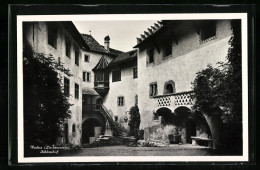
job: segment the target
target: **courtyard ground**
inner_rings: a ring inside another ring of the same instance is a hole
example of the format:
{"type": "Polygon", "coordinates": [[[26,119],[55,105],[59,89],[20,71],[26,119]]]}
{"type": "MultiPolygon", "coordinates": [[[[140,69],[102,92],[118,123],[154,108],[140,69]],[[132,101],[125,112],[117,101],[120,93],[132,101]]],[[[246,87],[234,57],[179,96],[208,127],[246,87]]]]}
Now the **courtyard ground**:
{"type": "Polygon", "coordinates": [[[64,153],[64,156],[211,156],[212,154],[212,150],[207,147],[201,146],[193,146],[190,144],[185,144],[183,145],[171,145],[163,147],[131,147],[122,145],[112,146],[106,146],[91,148],[83,148],[79,150],[71,152],[68,152],[64,153]]]}

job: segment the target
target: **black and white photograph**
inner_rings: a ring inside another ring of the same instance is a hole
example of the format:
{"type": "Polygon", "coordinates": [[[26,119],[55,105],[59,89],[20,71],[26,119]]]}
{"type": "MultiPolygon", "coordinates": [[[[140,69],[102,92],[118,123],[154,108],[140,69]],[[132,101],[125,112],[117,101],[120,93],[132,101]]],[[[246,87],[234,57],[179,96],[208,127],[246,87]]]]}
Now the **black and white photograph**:
{"type": "Polygon", "coordinates": [[[92,15],[63,15],[55,16],[49,15],[17,16],[17,43],[18,111],[18,162],[99,162],[128,161],[132,162],[153,161],[248,161],[247,58],[247,17],[245,13],[228,14],[222,13],[209,13],[207,14],[158,14],[92,15]]]}

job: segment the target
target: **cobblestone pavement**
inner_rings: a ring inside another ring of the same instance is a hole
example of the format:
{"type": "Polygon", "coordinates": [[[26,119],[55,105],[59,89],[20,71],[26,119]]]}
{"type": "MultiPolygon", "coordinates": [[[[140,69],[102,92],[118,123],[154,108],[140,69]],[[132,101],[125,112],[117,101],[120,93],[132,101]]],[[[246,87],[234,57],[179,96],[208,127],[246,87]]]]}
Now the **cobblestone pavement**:
{"type": "Polygon", "coordinates": [[[212,150],[207,147],[201,146],[193,146],[190,144],[187,144],[183,145],[171,145],[163,147],[130,147],[121,145],[119,146],[107,146],[91,148],[84,148],[76,152],[71,153],[67,153],[66,156],[208,156],[212,155],[212,150]]]}

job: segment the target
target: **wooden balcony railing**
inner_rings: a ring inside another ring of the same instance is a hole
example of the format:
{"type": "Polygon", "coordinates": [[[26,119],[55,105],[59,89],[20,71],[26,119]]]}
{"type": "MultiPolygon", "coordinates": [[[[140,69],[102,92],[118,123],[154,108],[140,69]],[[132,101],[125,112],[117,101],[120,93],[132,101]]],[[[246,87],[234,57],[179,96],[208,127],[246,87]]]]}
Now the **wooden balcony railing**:
{"type": "Polygon", "coordinates": [[[109,86],[109,81],[95,81],[94,83],[94,87],[101,87],[108,88],[109,86]]]}

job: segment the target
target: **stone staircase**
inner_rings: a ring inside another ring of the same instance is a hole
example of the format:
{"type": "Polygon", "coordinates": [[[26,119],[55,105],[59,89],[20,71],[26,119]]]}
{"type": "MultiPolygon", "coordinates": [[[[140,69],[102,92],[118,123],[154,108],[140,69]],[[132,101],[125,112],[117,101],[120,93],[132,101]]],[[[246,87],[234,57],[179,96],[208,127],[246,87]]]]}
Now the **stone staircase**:
{"type": "Polygon", "coordinates": [[[114,121],[114,120],[105,107],[106,106],[101,105],[101,110],[100,110],[102,115],[103,115],[108,122],[110,126],[112,131],[113,131],[113,135],[118,137],[122,137],[127,136],[127,132],[124,127],[117,122],[114,121]]]}

